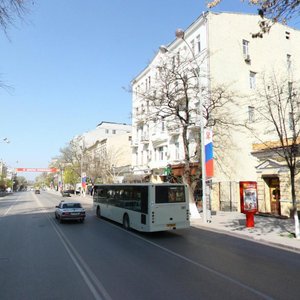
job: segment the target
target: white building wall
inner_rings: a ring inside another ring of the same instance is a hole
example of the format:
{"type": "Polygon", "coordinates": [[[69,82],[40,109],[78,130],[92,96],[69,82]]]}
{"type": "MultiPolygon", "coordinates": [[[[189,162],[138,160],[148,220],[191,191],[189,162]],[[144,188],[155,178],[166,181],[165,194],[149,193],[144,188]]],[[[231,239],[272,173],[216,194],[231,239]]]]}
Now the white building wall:
{"type": "MultiPolygon", "coordinates": [[[[252,33],[256,33],[259,29],[258,25],[259,17],[255,15],[249,15],[229,13],[208,14],[209,25],[208,29],[210,56],[209,68],[212,79],[211,80],[212,89],[215,84],[223,83],[229,86],[240,98],[240,109],[237,111],[233,111],[235,118],[241,122],[246,122],[248,115],[248,106],[255,105],[256,92],[262,83],[262,76],[275,74],[287,77],[287,54],[290,54],[292,58],[292,67],[294,75],[299,77],[300,64],[299,55],[296,55],[297,49],[300,49],[300,32],[289,27],[278,24],[274,25],[269,33],[262,38],[252,38],[252,33]],[[251,62],[247,64],[243,52],[243,40],[249,41],[249,54],[251,62]],[[256,89],[250,89],[250,72],[256,72],[256,89]],[[287,39],[287,32],[289,32],[289,39],[287,39]]],[[[237,142],[234,149],[227,148],[226,155],[235,159],[226,165],[225,172],[217,172],[225,181],[226,177],[235,180],[256,180],[256,172],[255,168],[257,161],[251,154],[253,144],[258,140],[241,130],[237,130],[231,132],[232,136],[232,140],[237,142]]],[[[267,138],[272,139],[269,135],[267,138]]]]}
{"type": "Polygon", "coordinates": [[[74,140],[80,140],[84,139],[85,147],[89,147],[95,144],[97,141],[102,140],[108,137],[121,135],[127,133],[131,133],[132,127],[131,125],[122,123],[108,122],[100,122],[95,129],[88,131],[74,138],[74,140]]]}
{"type": "MultiPolygon", "coordinates": [[[[244,122],[248,119],[248,106],[255,105],[254,96],[264,74],[278,73],[288,76],[292,74],[294,79],[299,78],[300,64],[300,57],[298,53],[300,46],[300,32],[289,27],[279,24],[274,25],[269,33],[262,38],[252,38],[252,33],[256,33],[259,29],[258,22],[260,16],[231,13],[210,13],[201,16],[185,30],[185,39],[190,46],[195,49],[195,56],[201,64],[201,74],[206,74],[205,78],[201,80],[201,86],[208,86],[212,89],[219,85],[224,85],[234,92],[239,104],[239,108],[231,107],[232,118],[237,121],[244,122]],[[249,41],[248,45],[250,62],[245,61],[245,56],[243,52],[243,40],[249,41]],[[257,89],[250,89],[250,71],[255,73],[257,89]],[[287,54],[291,56],[291,73],[287,72],[287,54]],[[201,52],[197,52],[197,40],[200,36],[201,52]]],[[[177,164],[183,159],[183,149],[181,137],[176,132],[177,128],[162,131],[161,123],[149,121],[145,110],[145,103],[139,98],[138,93],[133,93],[133,156],[132,163],[135,172],[157,169],[162,172],[168,163],[177,164]],[[141,134],[137,127],[142,131],[148,124],[149,140],[141,143],[141,134]],[[146,144],[149,150],[149,160],[139,159],[146,144]],[[175,141],[179,143],[179,153],[176,158],[175,141]],[[163,160],[159,156],[159,147],[163,147],[163,160]]],[[[230,193],[224,192],[224,197],[236,193],[232,189],[239,181],[256,180],[256,168],[258,162],[251,154],[252,146],[257,140],[244,130],[237,128],[228,132],[231,138],[226,145],[218,144],[214,139],[215,147],[215,175],[213,179],[215,183],[228,182],[230,187],[230,193]]],[[[163,54],[157,52],[153,60],[132,82],[133,92],[149,88],[149,77],[151,85],[155,83],[155,67],[163,54]]],[[[169,53],[173,53],[188,51],[186,44],[181,39],[176,39],[168,45],[169,53]]]]}
{"type": "Polygon", "coordinates": [[[114,162],[115,167],[119,167],[131,165],[131,133],[124,133],[126,134],[121,134],[107,138],[107,142],[106,145],[107,149],[105,150],[115,153],[114,162]]]}

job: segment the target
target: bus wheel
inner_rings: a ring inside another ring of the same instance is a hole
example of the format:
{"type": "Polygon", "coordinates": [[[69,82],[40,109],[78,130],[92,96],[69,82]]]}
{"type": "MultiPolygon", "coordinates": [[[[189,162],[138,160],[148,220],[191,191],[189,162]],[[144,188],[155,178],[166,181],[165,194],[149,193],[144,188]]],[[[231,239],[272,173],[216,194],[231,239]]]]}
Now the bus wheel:
{"type": "Polygon", "coordinates": [[[101,218],[101,211],[99,206],[98,205],[96,212],[96,216],[99,218],[101,218]]]}
{"type": "Polygon", "coordinates": [[[123,225],[124,229],[129,230],[130,228],[130,222],[128,214],[125,214],[123,217],[123,225]]]}

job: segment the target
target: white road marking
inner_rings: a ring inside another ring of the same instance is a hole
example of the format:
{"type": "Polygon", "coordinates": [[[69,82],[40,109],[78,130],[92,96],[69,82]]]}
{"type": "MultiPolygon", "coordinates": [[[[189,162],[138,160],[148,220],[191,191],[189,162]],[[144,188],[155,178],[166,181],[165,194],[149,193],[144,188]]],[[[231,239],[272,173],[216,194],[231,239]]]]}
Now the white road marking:
{"type": "Polygon", "coordinates": [[[36,201],[41,208],[43,208],[44,212],[47,213],[47,217],[65,249],[76,267],[83,278],[88,287],[96,300],[112,300],[112,299],[106,290],[103,285],[85,262],[84,260],[72,245],[68,238],[64,234],[55,221],[43,207],[37,196],[34,195],[36,201]]]}
{"type": "Polygon", "coordinates": [[[202,264],[192,260],[186,257],[171,250],[153,242],[146,239],[134,233],[119,227],[120,226],[116,225],[110,223],[111,225],[116,227],[150,244],[156,247],[177,257],[196,266],[209,272],[228,281],[241,287],[265,299],[269,300],[273,300],[274,298],[259,291],[237,280],[224,274],[213,269],[202,264]]]}

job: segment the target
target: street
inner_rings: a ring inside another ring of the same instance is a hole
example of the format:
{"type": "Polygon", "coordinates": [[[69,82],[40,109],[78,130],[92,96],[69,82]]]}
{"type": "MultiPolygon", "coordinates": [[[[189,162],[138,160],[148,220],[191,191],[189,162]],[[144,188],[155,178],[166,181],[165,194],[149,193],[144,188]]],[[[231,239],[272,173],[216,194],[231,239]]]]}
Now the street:
{"type": "Polygon", "coordinates": [[[300,289],[300,263],[299,254],[192,227],[184,230],[153,233],[141,233],[125,230],[119,225],[104,219],[98,219],[92,210],[91,197],[82,197],[63,198],[59,195],[42,191],[39,195],[29,192],[15,193],[0,199],[0,300],[27,299],[144,299],[299,299],[300,289]],[[54,208],[60,201],[69,199],[81,201],[87,212],[85,223],[73,222],[59,223],[54,217],[54,208]]]}

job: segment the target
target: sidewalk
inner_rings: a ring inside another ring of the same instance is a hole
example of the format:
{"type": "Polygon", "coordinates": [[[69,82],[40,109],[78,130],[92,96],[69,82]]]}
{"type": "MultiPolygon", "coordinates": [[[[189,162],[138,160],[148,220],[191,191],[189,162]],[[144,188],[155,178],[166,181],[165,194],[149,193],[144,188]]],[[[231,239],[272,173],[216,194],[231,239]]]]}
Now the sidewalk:
{"type": "Polygon", "coordinates": [[[246,215],[238,212],[217,212],[216,215],[211,215],[211,223],[203,224],[203,219],[191,220],[191,226],[213,231],[251,240],[265,244],[291,250],[300,253],[300,239],[296,239],[293,237],[294,231],[294,219],[282,219],[273,217],[258,215],[254,215],[254,227],[246,227],[246,215]]]}

